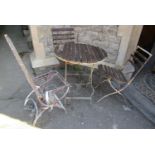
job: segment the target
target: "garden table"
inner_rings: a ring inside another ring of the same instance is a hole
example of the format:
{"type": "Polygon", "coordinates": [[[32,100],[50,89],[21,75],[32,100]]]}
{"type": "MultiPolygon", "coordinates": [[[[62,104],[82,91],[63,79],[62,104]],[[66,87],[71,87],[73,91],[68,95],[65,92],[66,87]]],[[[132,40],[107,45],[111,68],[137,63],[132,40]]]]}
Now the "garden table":
{"type": "Polygon", "coordinates": [[[92,83],[92,77],[94,68],[99,64],[107,57],[107,53],[102,49],[98,47],[92,45],[80,43],[70,42],[66,42],[68,43],[65,43],[62,50],[56,49],[55,52],[57,58],[65,63],[65,79],[67,82],[67,64],[77,65],[89,67],[91,69],[90,76],[90,81],[91,87],[93,90],[93,94],[92,92],[91,97],[94,93],[94,89],[92,83]]]}

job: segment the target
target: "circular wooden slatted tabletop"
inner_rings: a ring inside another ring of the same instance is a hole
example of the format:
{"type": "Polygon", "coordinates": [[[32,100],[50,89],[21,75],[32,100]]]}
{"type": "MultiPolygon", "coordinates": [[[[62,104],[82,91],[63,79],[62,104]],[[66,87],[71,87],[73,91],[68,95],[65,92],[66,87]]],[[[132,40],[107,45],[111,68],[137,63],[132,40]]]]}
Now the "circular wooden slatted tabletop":
{"type": "Polygon", "coordinates": [[[86,44],[70,42],[66,43],[65,43],[62,51],[58,51],[60,50],[55,51],[56,56],[60,59],[67,62],[76,63],[74,64],[86,63],[90,64],[91,63],[97,63],[97,62],[102,60],[106,58],[107,57],[107,53],[102,49],[98,47],[86,44]]]}

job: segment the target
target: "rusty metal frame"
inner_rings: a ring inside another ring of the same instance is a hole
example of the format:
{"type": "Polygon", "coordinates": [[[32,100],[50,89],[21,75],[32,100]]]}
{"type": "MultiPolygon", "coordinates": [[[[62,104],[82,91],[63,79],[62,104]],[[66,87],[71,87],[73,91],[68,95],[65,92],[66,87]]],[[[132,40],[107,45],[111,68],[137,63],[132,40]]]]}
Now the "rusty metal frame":
{"type": "Polygon", "coordinates": [[[70,84],[65,81],[61,74],[56,71],[51,71],[49,72],[41,75],[34,78],[34,81],[40,82],[38,81],[46,78],[46,79],[44,83],[40,85],[36,85],[36,89],[31,91],[27,96],[25,99],[24,106],[27,106],[28,102],[31,101],[32,101],[33,104],[35,109],[35,117],[33,121],[33,125],[35,125],[40,117],[41,117],[44,112],[49,109],[49,110],[53,110],[54,107],[57,107],[66,111],[66,110],[62,102],[62,101],[65,97],[69,91],[70,87],[70,84]],[[39,107],[35,100],[31,97],[36,90],[37,89],[44,97],[43,107],[39,107]],[[60,80],[63,84],[63,85],[56,88],[52,90],[46,90],[45,92],[43,91],[46,87],[47,84],[48,86],[53,83],[52,82],[52,81],[54,77],[55,77],[60,80]],[[61,92],[59,91],[64,91],[63,95],[60,97],[57,96],[57,93],[61,92]],[[54,99],[51,100],[51,94],[54,98],[54,99]],[[65,91],[63,90],[66,89],[65,91]]]}

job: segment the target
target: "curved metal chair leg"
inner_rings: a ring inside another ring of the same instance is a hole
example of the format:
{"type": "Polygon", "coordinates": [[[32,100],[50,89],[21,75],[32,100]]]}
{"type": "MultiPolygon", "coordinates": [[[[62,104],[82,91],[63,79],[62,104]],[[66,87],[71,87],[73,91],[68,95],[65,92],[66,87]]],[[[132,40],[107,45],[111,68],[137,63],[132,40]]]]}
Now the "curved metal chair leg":
{"type": "Polygon", "coordinates": [[[113,92],[111,93],[106,95],[99,99],[96,103],[98,103],[102,100],[110,96],[118,93],[119,92],[113,92]]]}
{"type": "Polygon", "coordinates": [[[35,117],[33,121],[33,126],[35,126],[38,120],[46,110],[49,110],[47,109],[43,109],[39,112],[40,111],[36,112],[35,117]]]}
{"type": "Polygon", "coordinates": [[[98,103],[102,100],[112,95],[119,94],[122,96],[124,95],[120,92],[123,90],[119,89],[121,90],[117,90],[113,85],[112,86],[111,79],[107,79],[107,81],[111,87],[114,91],[114,92],[108,94],[99,99],[96,103],[98,103]]]}

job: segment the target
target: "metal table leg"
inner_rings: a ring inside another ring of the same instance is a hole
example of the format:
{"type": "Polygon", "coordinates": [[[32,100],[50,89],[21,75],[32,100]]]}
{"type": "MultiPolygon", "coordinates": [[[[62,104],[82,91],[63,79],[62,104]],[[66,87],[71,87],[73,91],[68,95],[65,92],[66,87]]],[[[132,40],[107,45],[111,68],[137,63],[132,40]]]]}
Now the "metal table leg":
{"type": "Polygon", "coordinates": [[[67,82],[67,62],[65,62],[65,82],[67,82]]]}
{"type": "Polygon", "coordinates": [[[94,67],[91,67],[90,74],[90,79],[89,79],[92,90],[91,97],[90,95],[91,99],[91,102],[89,103],[92,103],[92,96],[94,95],[95,91],[94,87],[93,86],[93,75],[94,67]]]}

